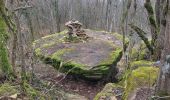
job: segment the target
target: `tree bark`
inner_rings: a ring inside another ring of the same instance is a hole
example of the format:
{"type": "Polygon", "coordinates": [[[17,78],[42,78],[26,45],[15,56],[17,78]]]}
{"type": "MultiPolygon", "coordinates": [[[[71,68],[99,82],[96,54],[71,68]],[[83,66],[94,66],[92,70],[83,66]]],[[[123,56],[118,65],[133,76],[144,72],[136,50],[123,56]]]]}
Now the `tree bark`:
{"type": "Polygon", "coordinates": [[[151,33],[152,38],[151,42],[151,46],[152,45],[154,49],[153,53],[152,57],[153,55],[152,59],[155,60],[159,60],[160,59],[160,55],[159,50],[160,52],[159,48],[155,48],[157,47],[157,41],[159,32],[159,28],[157,22],[159,23],[159,14],[158,16],[159,10],[159,5],[161,4],[158,4],[159,2],[159,0],[157,0],[156,4],[157,4],[156,6],[158,7],[154,8],[157,10],[158,8],[158,11],[156,11],[156,18],[155,18],[155,14],[150,0],[145,0],[145,4],[144,5],[148,15],[149,22],[151,33]],[[157,17],[158,19],[157,21],[156,19],[157,17]]]}
{"type": "Polygon", "coordinates": [[[8,36],[7,31],[7,27],[5,27],[9,25],[9,22],[6,20],[8,20],[5,13],[5,6],[3,0],[0,0],[0,64],[1,70],[2,70],[5,77],[9,79],[13,78],[13,72],[12,67],[9,61],[8,52],[6,45],[7,40],[8,36]]]}
{"type": "MultiPolygon", "coordinates": [[[[169,46],[170,42],[170,11],[168,9],[170,8],[170,4],[169,0],[167,0],[167,3],[166,1],[165,5],[167,4],[166,8],[167,10],[166,9],[167,13],[166,24],[166,28],[162,27],[161,30],[165,30],[164,37],[163,40],[164,38],[164,47],[162,52],[161,63],[161,69],[157,85],[158,86],[157,89],[157,93],[159,94],[170,95],[170,84],[169,86],[170,82],[170,64],[168,68],[167,66],[168,66],[165,58],[166,58],[167,55],[170,55],[170,44],[169,46]]],[[[161,20],[164,20],[165,16],[162,16],[163,19],[161,20]]],[[[163,32],[164,32],[164,31],[160,31],[163,32]]]]}
{"type": "Polygon", "coordinates": [[[17,29],[19,44],[19,51],[20,51],[19,55],[21,62],[21,80],[22,78],[21,83],[22,91],[24,94],[25,90],[26,76],[26,69],[25,66],[26,68],[25,64],[26,66],[25,61],[25,56],[24,49],[23,45],[24,47],[23,43],[25,42],[23,42],[21,29],[19,20],[17,15],[16,14],[15,18],[17,29]]]}
{"type": "Polygon", "coordinates": [[[161,7],[161,3],[163,0],[162,1],[158,0],[156,0],[155,9],[156,17],[156,21],[159,28],[160,26],[160,20],[161,18],[160,17],[162,16],[160,16],[162,8],[161,7]]]}

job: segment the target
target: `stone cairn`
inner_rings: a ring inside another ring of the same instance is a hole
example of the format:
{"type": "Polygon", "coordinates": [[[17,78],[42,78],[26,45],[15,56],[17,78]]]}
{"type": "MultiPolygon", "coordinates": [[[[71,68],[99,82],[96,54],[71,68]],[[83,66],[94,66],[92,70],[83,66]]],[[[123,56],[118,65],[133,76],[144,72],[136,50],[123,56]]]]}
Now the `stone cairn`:
{"type": "Polygon", "coordinates": [[[85,37],[86,35],[83,29],[82,28],[82,23],[78,22],[80,21],[74,20],[72,20],[65,23],[66,28],[67,26],[68,32],[67,33],[69,37],[69,39],[71,39],[75,36],[80,37],[85,37]]]}

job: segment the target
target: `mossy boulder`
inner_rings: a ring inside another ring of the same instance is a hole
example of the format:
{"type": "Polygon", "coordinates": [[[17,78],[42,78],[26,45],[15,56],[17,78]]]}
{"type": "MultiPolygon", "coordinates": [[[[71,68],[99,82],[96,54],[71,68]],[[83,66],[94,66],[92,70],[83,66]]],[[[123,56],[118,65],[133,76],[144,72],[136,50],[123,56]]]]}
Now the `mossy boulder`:
{"type": "Polygon", "coordinates": [[[140,67],[134,70],[132,70],[131,74],[128,76],[127,81],[127,85],[125,90],[125,94],[124,96],[125,100],[129,100],[134,95],[134,91],[139,88],[146,87],[150,88],[151,87],[155,84],[158,74],[159,70],[159,68],[153,66],[147,67],[143,67],[145,66],[141,67],[140,67]]]}
{"type": "MultiPolygon", "coordinates": [[[[102,31],[95,31],[87,29],[86,28],[85,33],[88,37],[89,38],[85,40],[81,38],[75,37],[76,39],[75,40],[77,41],[67,41],[67,31],[65,31],[51,35],[47,36],[35,41],[33,44],[34,48],[35,48],[35,52],[38,57],[46,63],[51,65],[61,72],[73,74],[76,74],[77,76],[81,76],[88,79],[102,79],[104,75],[108,73],[109,69],[113,64],[113,62],[116,63],[119,61],[114,61],[119,57],[123,55],[121,55],[122,49],[122,37],[120,34],[116,33],[110,33],[102,31]]],[[[128,40],[126,40],[126,43],[128,43],[128,40]]]]}
{"type": "Polygon", "coordinates": [[[130,69],[132,70],[127,70],[125,74],[126,78],[124,78],[120,81],[117,83],[112,83],[106,84],[106,85],[102,91],[96,95],[95,100],[104,100],[108,98],[116,97],[116,99],[121,100],[135,100],[131,98],[137,97],[136,96],[136,93],[141,92],[136,90],[142,89],[147,90],[151,88],[152,88],[155,83],[159,72],[159,67],[158,69],[155,65],[154,67],[154,62],[142,60],[138,61],[135,61],[130,63],[130,69]],[[114,92],[114,90],[119,91],[118,93],[116,92],[114,92]]]}

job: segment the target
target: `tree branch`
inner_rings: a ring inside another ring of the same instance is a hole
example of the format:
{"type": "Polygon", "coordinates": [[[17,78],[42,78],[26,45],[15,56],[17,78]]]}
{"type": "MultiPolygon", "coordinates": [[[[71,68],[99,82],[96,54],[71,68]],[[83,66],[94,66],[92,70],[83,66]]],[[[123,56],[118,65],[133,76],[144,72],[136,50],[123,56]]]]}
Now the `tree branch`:
{"type": "Polygon", "coordinates": [[[148,38],[144,35],[148,33],[145,32],[137,26],[133,25],[134,24],[129,24],[130,27],[135,31],[136,31],[136,32],[139,36],[144,42],[147,47],[151,53],[152,55],[153,53],[153,48],[150,43],[148,39],[148,38]]]}
{"type": "Polygon", "coordinates": [[[24,7],[19,7],[14,10],[15,11],[22,10],[26,10],[28,8],[32,8],[32,6],[26,6],[24,7]]]}

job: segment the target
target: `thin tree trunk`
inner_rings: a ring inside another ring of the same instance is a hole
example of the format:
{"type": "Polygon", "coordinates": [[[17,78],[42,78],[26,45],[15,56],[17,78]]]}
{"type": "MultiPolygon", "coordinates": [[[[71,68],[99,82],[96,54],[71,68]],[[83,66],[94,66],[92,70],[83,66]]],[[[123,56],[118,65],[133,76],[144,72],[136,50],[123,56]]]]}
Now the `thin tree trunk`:
{"type": "Polygon", "coordinates": [[[19,38],[18,37],[19,43],[19,49],[20,53],[19,54],[21,62],[21,80],[22,78],[21,83],[22,91],[24,94],[26,90],[25,89],[26,75],[26,71],[25,64],[26,66],[25,61],[25,56],[24,49],[23,45],[24,47],[23,42],[22,35],[20,23],[17,14],[15,17],[17,29],[18,36],[19,38]]]}
{"type": "MultiPolygon", "coordinates": [[[[170,82],[170,61],[166,59],[169,58],[170,60],[170,58],[166,56],[170,55],[170,44],[169,46],[170,42],[170,11],[168,9],[170,8],[170,4],[169,0],[166,1],[168,2],[164,3],[167,10],[165,10],[167,14],[166,23],[166,29],[163,26],[161,30],[163,30],[165,29],[164,44],[164,46],[161,59],[161,69],[157,85],[157,91],[158,95],[159,93],[163,94],[162,93],[165,95],[170,95],[170,84],[169,86],[170,82]]],[[[163,19],[161,20],[164,20],[164,17],[162,17],[163,19]]],[[[164,31],[160,31],[162,32],[164,31]]]]}
{"type": "Polygon", "coordinates": [[[6,45],[7,39],[8,37],[6,27],[7,29],[6,25],[10,28],[12,29],[10,25],[10,23],[7,17],[5,12],[5,8],[4,1],[2,0],[0,0],[0,55],[1,53],[0,58],[0,63],[1,69],[5,77],[9,79],[13,78],[13,72],[12,67],[9,61],[8,52],[6,45]]]}

